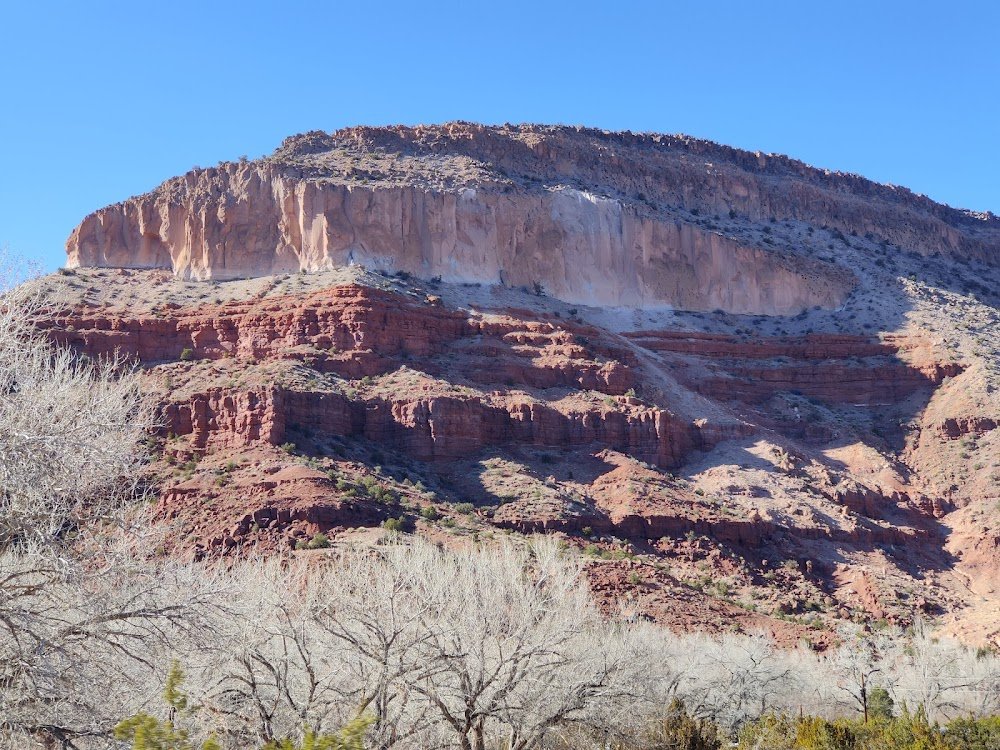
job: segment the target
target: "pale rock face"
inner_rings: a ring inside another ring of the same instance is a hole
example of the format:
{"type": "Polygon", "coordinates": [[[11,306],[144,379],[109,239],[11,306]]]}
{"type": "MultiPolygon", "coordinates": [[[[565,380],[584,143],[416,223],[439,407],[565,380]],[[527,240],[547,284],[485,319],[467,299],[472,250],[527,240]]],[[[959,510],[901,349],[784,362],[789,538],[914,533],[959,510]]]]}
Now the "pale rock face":
{"type": "Polygon", "coordinates": [[[790,314],[815,305],[834,307],[851,288],[850,275],[816,262],[790,260],[692,225],[640,215],[633,206],[571,188],[511,193],[471,188],[443,191],[404,186],[373,188],[289,179],[264,166],[232,167],[183,177],[188,193],[181,201],[158,191],[99,211],[86,218],[68,240],[69,265],[171,269],[182,278],[229,279],[358,264],[371,269],[406,272],[426,278],[533,288],[539,283],[547,293],[570,303],[630,306],[669,306],[697,310],[723,309],[735,313],[790,314]]]}
{"type": "Polygon", "coordinates": [[[837,307],[854,285],[853,275],[832,258],[769,234],[772,223],[827,232],[826,238],[844,242],[848,233],[882,252],[942,253],[993,264],[1000,258],[1000,218],[952,209],[901,188],[877,184],[857,176],[814,169],[787,157],[749,153],[692,138],[528,125],[491,127],[465,123],[423,127],[351,128],[331,134],[317,132],[289,137],[270,158],[194,171],[168,181],[152,192],[100,210],[86,218],[67,241],[69,265],[167,268],[186,279],[223,279],[322,269],[350,264],[454,281],[536,288],[570,303],[711,310],[719,308],[734,313],[793,314],[812,306],[837,307]]]}

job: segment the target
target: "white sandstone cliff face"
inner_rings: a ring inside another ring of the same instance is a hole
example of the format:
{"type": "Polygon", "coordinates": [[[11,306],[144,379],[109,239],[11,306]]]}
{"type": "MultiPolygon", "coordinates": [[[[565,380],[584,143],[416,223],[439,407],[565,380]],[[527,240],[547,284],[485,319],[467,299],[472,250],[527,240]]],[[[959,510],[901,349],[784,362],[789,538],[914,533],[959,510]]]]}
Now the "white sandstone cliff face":
{"type": "Polygon", "coordinates": [[[186,279],[230,279],[356,264],[388,271],[404,271],[426,278],[441,276],[444,281],[492,283],[530,287],[540,283],[547,293],[571,303],[634,306],[670,306],[694,310],[723,309],[733,313],[792,314],[811,306],[836,307],[853,286],[850,275],[830,265],[787,257],[745,245],[697,226],[641,214],[635,206],[570,188],[507,191],[472,187],[443,190],[412,186],[368,186],[289,177],[268,164],[244,164],[194,172],[164,184],[159,190],[88,215],[67,241],[69,265],[168,268],[186,279]]]}

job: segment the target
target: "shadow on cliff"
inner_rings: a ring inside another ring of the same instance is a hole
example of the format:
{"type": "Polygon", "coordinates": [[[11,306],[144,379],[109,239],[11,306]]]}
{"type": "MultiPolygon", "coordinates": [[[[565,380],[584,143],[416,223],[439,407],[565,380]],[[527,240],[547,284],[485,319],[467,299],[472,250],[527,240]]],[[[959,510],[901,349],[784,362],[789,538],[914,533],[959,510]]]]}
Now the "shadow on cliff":
{"type": "Polygon", "coordinates": [[[964,258],[950,258],[937,253],[927,256],[912,252],[901,251],[893,257],[887,258],[884,262],[887,267],[913,280],[960,295],[973,295],[980,301],[1000,311],[1000,268],[964,258]]]}
{"type": "MultiPolygon", "coordinates": [[[[749,559],[810,559],[818,553],[826,565],[857,564],[848,556],[853,553],[884,556],[892,565],[915,580],[924,579],[928,574],[953,570],[959,559],[945,548],[950,528],[940,520],[941,510],[949,504],[917,494],[915,490],[896,492],[888,496],[878,489],[854,481],[845,486],[819,488],[820,494],[840,508],[842,517],[824,510],[824,506],[810,503],[802,518],[809,521],[798,528],[794,519],[803,509],[795,509],[785,521],[774,523],[773,528],[762,536],[762,544],[742,550],[749,559]],[[845,526],[844,522],[849,516],[851,523],[845,526]]],[[[883,430],[879,437],[854,434],[826,442],[803,453],[830,470],[853,478],[852,467],[824,452],[877,443],[881,450],[888,450],[889,442],[883,439],[887,431],[883,430]]],[[[734,452],[730,451],[724,461],[737,464],[743,469],[774,471],[774,464],[751,451],[749,445],[734,452]]],[[[903,446],[904,436],[901,430],[892,431],[893,445],[900,450],[903,446]]],[[[909,470],[899,463],[897,472],[904,481],[909,480],[909,470]]],[[[799,467],[790,469],[790,476],[807,477],[799,467]]],[[[929,390],[920,398],[909,400],[914,403],[926,403],[929,390]]]]}
{"type": "Polygon", "coordinates": [[[558,447],[536,448],[511,446],[499,450],[494,447],[468,459],[435,465],[431,468],[453,491],[478,505],[501,505],[518,496],[529,497],[531,489],[546,485],[573,483],[586,486],[591,485],[601,477],[615,469],[615,465],[605,460],[590,447],[567,449],[558,447]]]}

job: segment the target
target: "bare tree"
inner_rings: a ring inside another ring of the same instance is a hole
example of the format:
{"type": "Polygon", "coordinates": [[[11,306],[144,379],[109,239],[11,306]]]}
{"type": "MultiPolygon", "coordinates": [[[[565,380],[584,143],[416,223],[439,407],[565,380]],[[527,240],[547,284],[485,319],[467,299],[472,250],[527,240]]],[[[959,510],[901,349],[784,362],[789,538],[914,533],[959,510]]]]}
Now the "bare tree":
{"type": "Polygon", "coordinates": [[[795,655],[777,650],[768,635],[759,633],[751,635],[730,634],[716,637],[696,634],[671,638],[665,654],[679,674],[676,691],[694,715],[711,718],[732,731],[749,719],[773,709],[785,707],[790,698],[798,692],[798,675],[795,669],[795,655]]]}
{"type": "MultiPolygon", "coordinates": [[[[896,630],[873,634],[864,633],[858,626],[842,626],[839,632],[841,643],[828,657],[824,657],[821,663],[828,669],[836,690],[830,694],[832,705],[843,711],[858,711],[867,721],[869,692],[875,686],[891,690],[895,677],[894,666],[898,644],[903,636],[896,630]]],[[[822,665],[817,665],[816,670],[822,669],[822,665]]]]}
{"type": "Polygon", "coordinates": [[[266,740],[301,733],[303,727],[334,729],[360,713],[375,719],[368,738],[374,747],[460,747],[479,750],[491,742],[504,742],[513,750],[536,748],[552,729],[608,715],[614,702],[632,703],[637,649],[628,637],[628,629],[604,621],[594,606],[577,563],[561,555],[555,542],[543,540],[529,546],[504,543],[482,550],[443,551],[418,540],[344,552],[325,565],[250,563],[238,575],[254,584],[245,597],[252,610],[225,667],[211,666],[215,681],[200,690],[204,705],[243,736],[266,740]]]}
{"type": "Polygon", "coordinates": [[[72,748],[83,738],[107,734],[119,716],[110,716],[122,696],[143,693],[126,689],[134,673],[120,669],[123,662],[148,671],[155,642],[163,643],[166,630],[193,624],[185,608],[202,590],[183,566],[150,564],[140,536],[121,534],[137,492],[136,478],[142,459],[141,442],[150,423],[150,409],[140,390],[138,378],[116,360],[94,364],[52,345],[31,325],[39,303],[23,286],[8,290],[0,301],[0,737],[26,736],[72,748]]]}
{"type": "Polygon", "coordinates": [[[598,615],[577,564],[562,557],[554,540],[537,540],[527,549],[506,544],[485,552],[465,551],[438,555],[435,564],[438,573],[421,582],[420,601],[437,623],[419,644],[423,664],[431,665],[411,686],[437,710],[441,728],[448,728],[462,750],[482,750],[491,731],[501,730],[510,749],[519,750],[536,747],[552,728],[580,718],[594,704],[621,696],[623,687],[615,680],[622,672],[630,651],[598,615]]]}
{"type": "Polygon", "coordinates": [[[424,736],[437,720],[426,701],[412,686],[437,665],[425,662],[420,647],[432,634],[436,624],[431,606],[419,596],[428,581],[445,572],[438,570],[438,552],[423,544],[412,547],[395,544],[381,550],[349,552],[338,557],[334,573],[323,578],[314,600],[321,605],[314,612],[315,620],[327,635],[342,678],[336,684],[343,701],[377,717],[371,729],[371,741],[377,747],[386,749],[424,736]]]}
{"type": "Polygon", "coordinates": [[[932,719],[946,719],[975,710],[976,704],[980,704],[989,692],[988,672],[984,673],[974,651],[954,640],[935,637],[923,621],[919,620],[914,624],[912,636],[907,641],[906,648],[899,651],[894,669],[896,677],[893,687],[897,702],[904,702],[911,707],[922,706],[932,719]]]}
{"type": "Polygon", "coordinates": [[[192,681],[191,690],[199,705],[204,726],[240,748],[301,735],[306,727],[318,732],[332,731],[350,720],[334,684],[343,677],[334,648],[312,617],[318,584],[324,575],[306,560],[248,559],[232,566],[227,572],[234,598],[227,606],[226,617],[215,624],[214,639],[200,654],[189,654],[185,669],[192,681]]]}

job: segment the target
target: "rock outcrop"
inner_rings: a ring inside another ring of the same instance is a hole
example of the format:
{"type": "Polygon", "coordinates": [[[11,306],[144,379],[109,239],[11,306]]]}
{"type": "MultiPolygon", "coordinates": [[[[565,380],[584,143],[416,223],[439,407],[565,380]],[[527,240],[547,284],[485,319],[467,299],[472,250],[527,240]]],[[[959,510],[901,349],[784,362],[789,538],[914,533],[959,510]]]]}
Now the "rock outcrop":
{"type": "Polygon", "coordinates": [[[773,157],[747,159],[745,154],[688,140],[542,128],[493,129],[474,126],[448,126],[437,129],[350,130],[323,137],[290,139],[270,159],[195,171],[167,182],[153,192],[95,212],[83,221],[68,240],[69,265],[170,269],[186,279],[230,279],[302,270],[311,271],[353,264],[456,282],[501,284],[543,291],[571,303],[729,311],[736,313],[791,314],[813,307],[836,308],[853,286],[853,275],[829,259],[809,258],[773,241],[759,223],[784,219],[865,234],[927,252],[945,251],[979,256],[993,252],[1000,241],[995,219],[975,218],[864,181],[807,170],[768,166],[773,157]]]}
{"type": "Polygon", "coordinates": [[[636,360],[629,350],[595,342],[599,355],[576,343],[576,331],[592,329],[568,322],[523,321],[508,317],[485,320],[355,284],[306,295],[191,309],[166,309],[154,315],[131,317],[77,309],[71,317],[54,315],[38,323],[58,341],[96,358],[115,354],[150,365],[177,360],[260,363],[270,361],[300,361],[314,371],[352,379],[384,374],[418,358],[422,370],[436,371],[431,358],[442,354],[448,358],[447,377],[467,376],[471,382],[495,386],[515,382],[532,389],[583,389],[605,394],[609,401],[560,410],[543,402],[503,395],[472,397],[373,394],[365,397],[273,386],[247,389],[211,388],[165,404],[162,432],[192,438],[193,444],[204,450],[212,440],[216,447],[241,448],[259,441],[276,446],[284,442],[291,427],[330,435],[359,436],[390,445],[420,460],[445,460],[472,455],[489,446],[512,444],[547,446],[602,444],[664,467],[677,467],[692,449],[706,449],[724,439],[754,432],[746,423],[703,424],[621,397],[636,383],[630,365],[636,360]]]}
{"type": "Polygon", "coordinates": [[[754,431],[751,425],[730,424],[703,429],[703,425],[685,421],[661,408],[627,412],[600,406],[582,412],[566,413],[541,403],[490,403],[481,399],[446,397],[349,399],[342,394],[306,393],[275,388],[258,391],[214,389],[163,406],[162,433],[187,438],[197,450],[243,449],[257,442],[278,446],[290,438],[292,431],[343,437],[362,437],[422,461],[450,461],[476,455],[487,448],[515,445],[566,449],[581,446],[606,446],[663,468],[677,468],[693,449],[707,450],[722,440],[749,435],[754,431]]]}
{"type": "Polygon", "coordinates": [[[851,287],[849,275],[816,261],[794,260],[692,225],[652,216],[620,201],[569,188],[508,194],[475,187],[445,193],[414,187],[370,187],[291,179],[272,166],[237,166],[190,175],[190,187],[176,203],[169,192],[155,193],[90,215],[75,232],[69,242],[70,266],[166,267],[183,276],[201,279],[227,279],[352,265],[440,278],[448,282],[494,283],[543,290],[569,303],[640,306],[670,305],[687,309],[777,314],[794,313],[812,306],[835,307],[851,287]]]}

